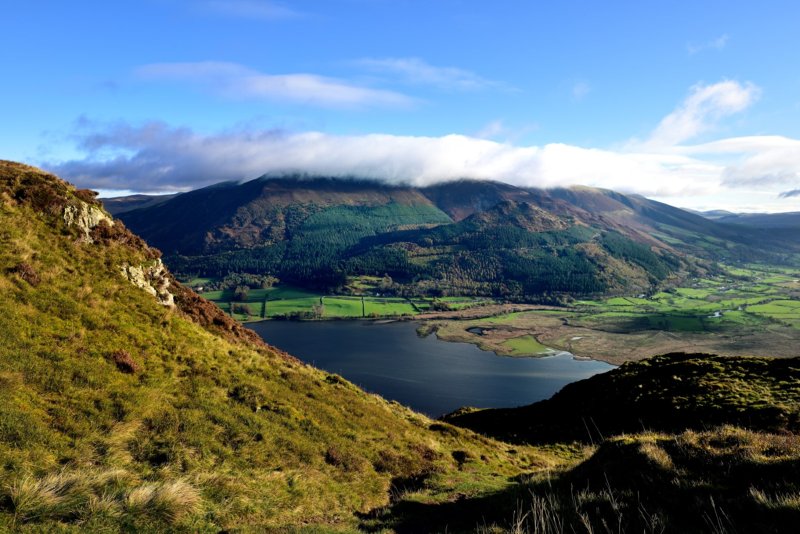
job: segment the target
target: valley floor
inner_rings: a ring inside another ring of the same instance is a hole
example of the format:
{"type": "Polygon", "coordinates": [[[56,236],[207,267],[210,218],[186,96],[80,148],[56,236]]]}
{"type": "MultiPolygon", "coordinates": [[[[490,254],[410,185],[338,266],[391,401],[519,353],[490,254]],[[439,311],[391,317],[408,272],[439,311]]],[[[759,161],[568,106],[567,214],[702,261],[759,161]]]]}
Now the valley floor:
{"type": "Polygon", "coordinates": [[[471,297],[408,298],[381,296],[373,285],[367,295],[329,295],[283,286],[249,291],[244,302],[235,302],[233,289],[201,293],[239,321],[273,319],[412,319],[422,321],[420,335],[435,333],[442,340],[472,343],[499,355],[519,357],[544,356],[560,351],[616,364],[671,352],[708,352],[726,355],[754,355],[789,357],[796,355],[796,344],[800,337],[800,271],[775,266],[752,265],[745,267],[726,267],[725,274],[711,278],[691,280],[689,284],[649,295],[642,294],[595,300],[581,300],[564,307],[506,303],[471,297]]]}

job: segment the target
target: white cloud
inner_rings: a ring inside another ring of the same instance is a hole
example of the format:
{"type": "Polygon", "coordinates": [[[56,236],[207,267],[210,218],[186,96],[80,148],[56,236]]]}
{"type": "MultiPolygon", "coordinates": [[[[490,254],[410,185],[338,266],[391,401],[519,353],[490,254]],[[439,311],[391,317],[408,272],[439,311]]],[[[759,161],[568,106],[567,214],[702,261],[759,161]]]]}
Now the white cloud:
{"type": "MultiPolygon", "coordinates": [[[[525,146],[461,135],[433,137],[376,134],[343,137],[324,133],[245,129],[206,135],[156,122],[142,125],[79,123],[78,148],[86,154],[84,158],[42,165],[83,186],[106,190],[165,191],[187,190],[226,180],[248,180],[264,174],[295,174],[372,178],[392,183],[424,185],[456,179],[491,179],[528,187],[586,185],[645,195],[688,207],[710,209],[787,211],[800,208],[800,199],[794,190],[800,189],[800,140],[777,136],[734,137],[695,145],[677,144],[711,127],[716,120],[747,107],[758,90],[733,82],[694,87],[686,101],[660,123],[647,143],[632,142],[617,151],[552,143],[540,146],[525,146]]],[[[481,131],[485,137],[502,134],[506,127],[496,120],[481,131]]]]}
{"type": "Polygon", "coordinates": [[[476,90],[491,87],[503,87],[502,83],[486,79],[470,71],[455,67],[439,67],[431,65],[419,58],[367,58],[354,61],[356,65],[371,71],[396,76],[403,82],[416,85],[426,85],[448,90],[476,90]]]}
{"type": "Polygon", "coordinates": [[[694,55],[709,49],[718,51],[722,51],[726,46],[730,38],[728,34],[723,34],[718,37],[704,43],[698,44],[688,43],[686,48],[689,55],[694,55]]]}
{"type": "Polygon", "coordinates": [[[185,82],[197,84],[226,97],[262,100],[290,101],[323,107],[355,108],[372,107],[407,107],[415,102],[412,98],[397,92],[360,86],[344,80],[303,73],[291,74],[266,74],[235,63],[206,61],[206,62],[165,63],[145,65],[137,69],[136,74],[143,79],[185,82]]]}
{"type": "Polygon", "coordinates": [[[269,20],[291,18],[301,16],[300,13],[284,5],[274,2],[262,0],[209,0],[201,2],[201,7],[208,11],[225,15],[245,18],[269,20]]]}
{"type": "Polygon", "coordinates": [[[698,174],[715,175],[687,156],[623,153],[558,144],[519,146],[459,135],[420,137],[377,134],[358,136],[335,136],[317,132],[289,133],[274,131],[237,131],[208,136],[156,122],[136,127],[124,124],[98,125],[82,136],[80,147],[88,153],[85,159],[47,165],[52,169],[83,186],[104,189],[135,189],[151,191],[184,190],[226,180],[244,180],[267,174],[298,173],[339,177],[369,177],[393,183],[424,185],[460,178],[495,179],[522,186],[547,187],[577,184],[597,186],[650,195],[665,195],[704,191],[714,184],[697,180],[698,174]]]}
{"type": "Polygon", "coordinates": [[[684,100],[680,106],[662,120],[644,144],[651,147],[668,147],[676,145],[693,138],[712,129],[719,120],[725,117],[742,111],[751,105],[760,96],[760,89],[754,85],[749,83],[744,84],[734,81],[725,81],[710,85],[698,84],[691,88],[689,96],[684,100]]]}

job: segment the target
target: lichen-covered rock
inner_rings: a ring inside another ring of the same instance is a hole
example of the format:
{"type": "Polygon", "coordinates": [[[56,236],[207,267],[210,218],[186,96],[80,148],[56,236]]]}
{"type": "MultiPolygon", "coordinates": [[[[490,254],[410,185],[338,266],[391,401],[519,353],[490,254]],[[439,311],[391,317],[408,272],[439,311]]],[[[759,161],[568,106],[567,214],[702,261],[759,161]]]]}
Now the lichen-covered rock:
{"type": "Polygon", "coordinates": [[[121,272],[123,276],[136,286],[146,291],[155,297],[163,305],[171,307],[175,306],[174,299],[174,295],[168,290],[171,282],[168,272],[160,259],[156,259],[151,265],[141,265],[137,266],[129,265],[122,265],[121,272]]]}
{"type": "Polygon", "coordinates": [[[100,209],[98,207],[92,206],[82,201],[79,201],[75,204],[68,204],[64,207],[63,218],[67,226],[77,226],[81,233],[81,241],[88,243],[94,242],[90,232],[102,221],[106,221],[111,226],[115,225],[113,219],[100,209]]]}

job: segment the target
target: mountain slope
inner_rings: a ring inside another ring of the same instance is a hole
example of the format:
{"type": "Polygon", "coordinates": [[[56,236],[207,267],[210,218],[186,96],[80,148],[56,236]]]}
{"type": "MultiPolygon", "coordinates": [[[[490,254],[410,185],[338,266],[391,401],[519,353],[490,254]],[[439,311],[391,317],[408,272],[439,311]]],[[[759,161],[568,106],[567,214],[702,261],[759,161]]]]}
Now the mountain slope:
{"type": "Polygon", "coordinates": [[[102,199],[103,207],[109,214],[114,216],[125,212],[157,205],[173,198],[178,194],[152,195],[137,194],[123,197],[102,199]]]}
{"type": "Polygon", "coordinates": [[[435,208],[428,199],[412,188],[380,185],[372,182],[354,180],[310,179],[297,178],[275,179],[262,178],[240,184],[233,182],[223,183],[182,194],[164,203],[144,209],[122,214],[126,224],[166,253],[196,254],[244,248],[284,241],[291,238],[306,218],[332,207],[344,207],[369,213],[371,208],[390,207],[412,208],[412,216],[393,220],[384,216],[386,227],[408,224],[428,224],[449,222],[448,217],[435,208]]]}
{"type": "Polygon", "coordinates": [[[718,222],[733,224],[757,228],[780,229],[795,229],[800,228],[800,212],[772,213],[742,213],[720,212],[705,212],[702,215],[718,222]]]}
{"type": "MultiPolygon", "coordinates": [[[[606,292],[644,291],[689,266],[676,258],[682,252],[671,244],[652,236],[653,226],[636,217],[615,218],[608,212],[596,215],[587,204],[588,192],[581,193],[582,205],[573,198],[565,200],[543,190],[525,189],[495,182],[459,181],[420,189],[359,180],[264,178],[241,184],[221,184],[181,195],[157,206],[120,214],[126,222],[149,241],[167,252],[167,261],[174,270],[187,275],[221,276],[233,272],[271,274],[298,285],[331,289],[343,286],[348,276],[389,274],[408,293],[503,295],[517,299],[541,299],[543,292],[580,294],[606,292]],[[492,243],[498,237],[504,250],[485,259],[477,257],[481,243],[492,243]],[[558,283],[544,284],[537,282],[548,269],[557,275],[558,283]],[[557,247],[549,243],[558,232],[570,234],[566,241],[556,236],[557,247]],[[617,246],[611,247],[599,242],[608,234],[617,246]],[[645,266],[628,253],[637,248],[636,258],[648,256],[645,266]]],[[[593,197],[619,205],[619,200],[592,190],[593,197]]]]}
{"type": "MultiPolygon", "coordinates": [[[[449,291],[471,294],[484,294],[516,298],[568,293],[581,294],[635,290],[643,291],[681,269],[681,261],[667,251],[654,251],[615,232],[607,232],[552,213],[530,203],[504,200],[486,210],[474,213],[456,223],[425,229],[399,231],[366,238],[352,251],[355,256],[379,256],[389,250],[402,250],[417,273],[431,280],[446,280],[449,291]]],[[[402,272],[389,272],[396,278],[402,272]]]]}
{"type": "Polygon", "coordinates": [[[0,163],[0,385],[0,530],[41,531],[185,531],[252,530],[320,524],[351,528],[360,521],[354,514],[387,505],[392,492],[413,480],[445,498],[452,493],[493,491],[514,483],[508,478],[543,461],[545,457],[525,448],[512,456],[490,441],[442,424],[432,430],[429,419],[363,392],[338,377],[308,367],[270,347],[197,296],[178,285],[160,265],[156,252],[98,209],[91,193],[76,190],[53,176],[20,164],[0,163]]]}

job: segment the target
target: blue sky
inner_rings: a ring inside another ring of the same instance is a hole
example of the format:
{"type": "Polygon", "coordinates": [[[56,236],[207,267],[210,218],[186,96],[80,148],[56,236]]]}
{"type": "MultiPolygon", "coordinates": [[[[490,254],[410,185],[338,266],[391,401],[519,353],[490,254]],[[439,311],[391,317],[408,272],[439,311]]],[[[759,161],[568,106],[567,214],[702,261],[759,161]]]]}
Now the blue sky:
{"type": "Polygon", "coordinates": [[[0,156],[43,166],[82,186],[111,191],[180,191],[222,180],[254,178],[264,173],[301,172],[346,176],[357,175],[421,184],[456,178],[493,178],[525,186],[590,185],[644,194],[679,206],[755,211],[800,211],[800,31],[800,5],[790,1],[666,1],[562,2],[434,0],[230,0],[46,1],[4,2],[0,38],[3,77],[0,86],[0,156]]]}

